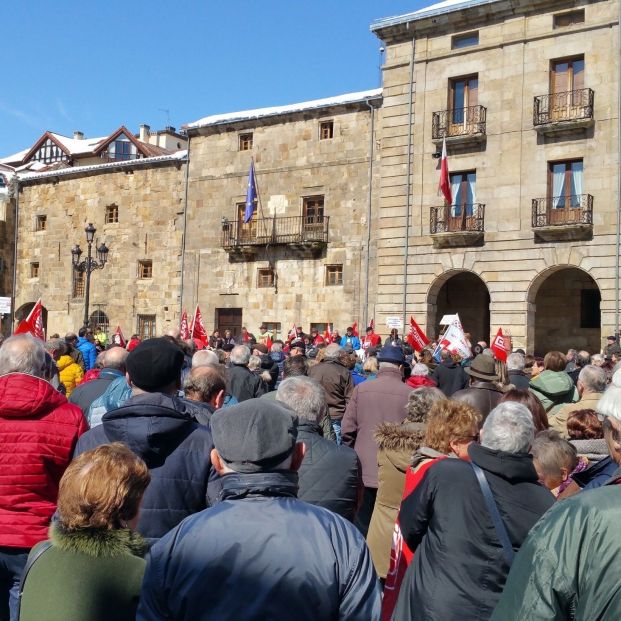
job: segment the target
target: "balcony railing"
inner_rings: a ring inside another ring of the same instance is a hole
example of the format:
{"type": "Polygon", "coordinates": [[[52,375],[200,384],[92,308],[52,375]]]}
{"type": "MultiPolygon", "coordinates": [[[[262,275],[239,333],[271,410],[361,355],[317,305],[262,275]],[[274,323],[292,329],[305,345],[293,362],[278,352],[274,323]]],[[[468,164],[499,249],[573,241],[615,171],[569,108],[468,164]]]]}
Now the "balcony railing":
{"type": "Polygon", "coordinates": [[[261,218],[253,220],[246,224],[238,221],[224,221],[222,225],[222,248],[231,249],[256,246],[294,244],[324,244],[328,243],[329,221],[329,216],[294,216],[292,217],[283,217],[261,218]]]}
{"type": "Polygon", "coordinates": [[[535,97],[534,101],[533,122],[535,127],[543,125],[558,123],[584,122],[593,120],[594,100],[594,93],[592,89],[586,88],[571,91],[556,93],[535,97]]]}
{"type": "Polygon", "coordinates": [[[465,232],[476,233],[480,233],[484,232],[484,219],[485,205],[477,203],[458,206],[450,206],[432,207],[430,215],[430,231],[432,235],[446,233],[461,233],[465,232]]]}
{"type": "Polygon", "coordinates": [[[584,194],[580,195],[574,195],[567,197],[555,197],[532,199],[532,227],[537,228],[555,226],[580,225],[593,225],[593,196],[589,194],[584,194]]]}
{"type": "Polygon", "coordinates": [[[485,136],[486,132],[486,108],[478,105],[458,109],[441,111],[433,113],[432,127],[432,140],[441,140],[444,138],[481,138],[485,136]]]}

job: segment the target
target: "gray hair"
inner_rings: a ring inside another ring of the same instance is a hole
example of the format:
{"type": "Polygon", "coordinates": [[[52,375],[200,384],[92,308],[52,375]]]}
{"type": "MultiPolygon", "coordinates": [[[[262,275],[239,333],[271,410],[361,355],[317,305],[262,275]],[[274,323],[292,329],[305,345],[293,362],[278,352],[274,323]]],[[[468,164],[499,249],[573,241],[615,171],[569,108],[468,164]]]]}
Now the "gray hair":
{"type": "Polygon", "coordinates": [[[274,352],[281,352],[283,348],[282,344],[280,343],[274,342],[276,343],[272,343],[271,350],[269,351],[274,352]]]}
{"type": "Polygon", "coordinates": [[[413,366],[411,374],[413,376],[428,376],[429,372],[429,369],[427,365],[422,363],[417,363],[413,366]]]}
{"type": "Polygon", "coordinates": [[[45,342],[44,345],[45,350],[51,354],[61,349],[61,344],[66,345],[65,339],[59,339],[53,338],[55,339],[50,339],[45,342]]]}
{"type": "Polygon", "coordinates": [[[251,353],[250,349],[244,345],[237,345],[231,350],[230,357],[230,363],[238,365],[247,365],[250,359],[251,353]]]}
{"type": "Polygon", "coordinates": [[[525,367],[525,356],[518,352],[510,353],[507,358],[506,365],[508,371],[522,371],[525,367]]]}
{"type": "Polygon", "coordinates": [[[578,459],[576,448],[568,441],[561,437],[557,431],[549,429],[539,432],[535,438],[531,448],[531,452],[539,468],[545,475],[556,476],[560,474],[562,468],[566,468],[570,473],[576,467],[578,459]]]}
{"type": "Polygon", "coordinates": [[[589,352],[585,350],[580,350],[582,351],[579,351],[576,358],[576,365],[582,368],[586,366],[590,363],[590,356],[589,352]]]}
{"type": "Polygon", "coordinates": [[[578,380],[588,392],[597,393],[602,393],[606,387],[606,373],[602,368],[592,365],[587,365],[579,372],[578,380]]]}
{"type": "Polygon", "coordinates": [[[208,350],[198,350],[192,357],[192,368],[206,366],[216,366],[219,364],[219,360],[218,356],[214,351],[208,350]]]}
{"type": "Polygon", "coordinates": [[[327,408],[325,389],[317,381],[305,376],[296,376],[285,379],[281,382],[277,391],[276,399],[293,409],[301,420],[315,423],[319,423],[327,408]]]}
{"type": "Polygon", "coordinates": [[[9,338],[5,340],[0,349],[0,375],[5,375],[11,373],[23,373],[39,377],[44,377],[45,365],[45,350],[42,342],[29,334],[20,334],[9,338]]]}
{"type": "MultiPolygon", "coordinates": [[[[613,374],[612,381],[606,390],[604,394],[599,400],[595,409],[596,409],[597,413],[605,416],[609,416],[621,422],[621,369],[613,374]]],[[[0,353],[5,346],[4,344],[0,349],[0,353]]]]}
{"type": "Polygon", "coordinates": [[[342,350],[341,346],[335,343],[332,343],[325,348],[324,353],[324,360],[337,360],[340,355],[342,350]]]}
{"type": "Polygon", "coordinates": [[[249,370],[255,370],[260,368],[261,366],[261,359],[259,356],[251,355],[248,362],[248,366],[249,370]]]}
{"type": "Polygon", "coordinates": [[[535,429],[532,415],[526,406],[520,403],[507,401],[500,404],[491,411],[484,423],[481,435],[481,445],[487,448],[510,453],[528,453],[534,439],[535,429]]]}
{"type": "Polygon", "coordinates": [[[591,364],[592,364],[596,366],[601,366],[604,362],[604,356],[600,354],[594,354],[591,358],[591,364]]]}

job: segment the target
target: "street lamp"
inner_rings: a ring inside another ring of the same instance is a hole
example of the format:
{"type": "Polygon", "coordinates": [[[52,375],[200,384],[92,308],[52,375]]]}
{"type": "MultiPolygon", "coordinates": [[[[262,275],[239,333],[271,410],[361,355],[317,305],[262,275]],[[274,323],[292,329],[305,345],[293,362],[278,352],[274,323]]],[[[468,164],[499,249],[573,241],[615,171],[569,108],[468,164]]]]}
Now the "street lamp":
{"type": "Polygon", "coordinates": [[[84,322],[84,327],[88,326],[89,320],[90,274],[97,269],[103,269],[107,261],[109,250],[103,242],[96,249],[97,259],[92,258],[92,246],[96,230],[92,223],[89,223],[85,230],[88,249],[86,260],[79,261],[83,252],[78,244],[74,245],[71,251],[73,268],[77,273],[86,273],[85,294],[84,322]]]}

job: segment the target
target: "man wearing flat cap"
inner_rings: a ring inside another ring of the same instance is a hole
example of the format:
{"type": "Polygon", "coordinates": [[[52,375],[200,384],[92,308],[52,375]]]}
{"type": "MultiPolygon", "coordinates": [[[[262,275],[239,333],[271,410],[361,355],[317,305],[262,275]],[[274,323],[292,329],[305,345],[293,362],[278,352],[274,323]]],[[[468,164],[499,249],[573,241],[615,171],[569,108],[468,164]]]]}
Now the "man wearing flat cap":
{"type": "Polygon", "coordinates": [[[405,410],[412,388],[403,383],[403,375],[402,370],[405,360],[402,348],[390,345],[382,348],[377,355],[379,370],[376,380],[361,382],[354,390],[345,412],[342,423],[343,443],[354,448],[361,462],[364,491],[362,504],[356,517],[356,524],[361,532],[366,536],[374,506],[378,485],[378,463],[377,459],[378,445],[375,439],[375,431],[378,425],[385,422],[402,423],[406,414],[405,410]]]}
{"type": "Polygon", "coordinates": [[[218,504],[186,520],[158,542],[150,551],[137,616],[138,621],[173,619],[178,621],[229,620],[257,621],[271,619],[301,621],[321,619],[375,620],[380,618],[380,592],[375,572],[364,539],[348,521],[326,509],[297,500],[298,480],[297,471],[304,457],[305,445],[297,441],[298,420],[293,410],[281,403],[265,399],[252,399],[215,413],[211,421],[215,447],[211,454],[212,463],[221,476],[223,489],[218,504]]]}
{"type": "Polygon", "coordinates": [[[474,359],[470,366],[464,369],[466,373],[470,376],[470,382],[469,387],[458,391],[453,394],[451,398],[455,400],[467,403],[477,409],[481,414],[484,419],[498,404],[503,395],[502,391],[497,384],[500,378],[496,371],[494,357],[487,354],[479,354],[474,359]]]}
{"type": "Polygon", "coordinates": [[[151,481],[145,493],[138,523],[138,531],[152,542],[162,536],[186,517],[207,507],[207,486],[210,478],[216,478],[208,458],[213,445],[210,429],[197,423],[182,401],[176,396],[179,389],[184,354],[178,346],[166,338],[153,338],[140,343],[126,358],[127,380],[132,388],[132,396],[118,409],[109,411],[103,416],[102,424],[84,434],[76,447],[74,456],[103,444],[121,441],[145,461],[151,474],[151,481]]]}

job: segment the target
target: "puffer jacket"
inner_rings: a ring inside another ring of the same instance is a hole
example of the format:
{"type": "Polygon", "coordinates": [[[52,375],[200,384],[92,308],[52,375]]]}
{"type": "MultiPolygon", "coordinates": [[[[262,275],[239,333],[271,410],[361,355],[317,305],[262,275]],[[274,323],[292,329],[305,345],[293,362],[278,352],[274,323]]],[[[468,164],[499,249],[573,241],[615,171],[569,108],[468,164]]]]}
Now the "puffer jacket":
{"type": "Polygon", "coordinates": [[[84,337],[78,337],[77,349],[82,353],[84,361],[84,370],[87,371],[94,368],[96,362],[97,352],[96,348],[94,344],[84,337]]]}
{"type": "Polygon", "coordinates": [[[0,454],[0,546],[29,548],[46,538],[50,519],[55,512],[60,479],[69,463],[78,437],[88,429],[85,419],[79,407],[69,403],[51,384],[40,378],[20,373],[11,373],[0,378],[0,443],[2,447],[0,454]]]}
{"type": "Polygon", "coordinates": [[[362,484],[360,463],[355,450],[345,446],[339,446],[334,442],[323,437],[321,429],[319,425],[301,420],[298,427],[298,442],[305,442],[306,452],[298,473],[299,477],[299,489],[298,498],[312,504],[326,508],[353,522],[357,510],[358,492],[362,484]]]}
{"type": "Polygon", "coordinates": [[[548,416],[548,419],[559,411],[565,404],[578,402],[579,396],[577,389],[568,374],[563,371],[558,372],[546,370],[530,381],[530,390],[539,400],[542,404],[548,416]]]}
{"type": "Polygon", "coordinates": [[[145,537],[152,541],[162,536],[189,515],[202,510],[207,506],[207,488],[210,477],[214,477],[209,456],[213,445],[209,429],[197,423],[179,399],[160,393],[145,393],[131,397],[118,409],[109,411],[103,416],[102,424],[92,429],[80,438],[74,454],[78,455],[102,444],[113,442],[122,442],[143,459],[148,467],[151,475],[151,481],[144,495],[137,530],[145,537]]]}
{"type": "Polygon", "coordinates": [[[292,472],[280,471],[254,474],[228,474],[222,478],[223,491],[220,504],[189,518],[159,541],[150,551],[137,617],[138,621],[173,619],[180,621],[234,620],[255,621],[305,621],[346,619],[350,621],[376,621],[380,613],[380,591],[368,550],[361,535],[351,523],[323,508],[310,505],[296,498],[297,476],[292,472]]]}
{"type": "Polygon", "coordinates": [[[83,376],[83,372],[80,366],[68,355],[62,355],[56,362],[59,372],[60,381],[65,386],[67,399],[81,380],[83,376]]]}

